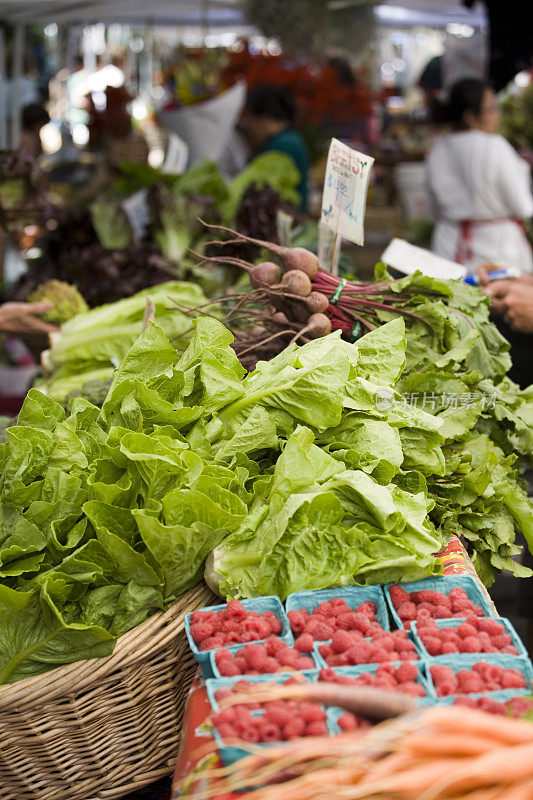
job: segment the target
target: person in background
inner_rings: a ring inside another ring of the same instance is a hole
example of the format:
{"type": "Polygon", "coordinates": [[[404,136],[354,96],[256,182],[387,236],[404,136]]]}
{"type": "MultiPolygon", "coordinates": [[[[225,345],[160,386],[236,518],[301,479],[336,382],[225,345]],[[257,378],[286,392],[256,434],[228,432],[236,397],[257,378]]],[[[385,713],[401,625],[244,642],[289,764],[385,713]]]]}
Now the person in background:
{"type": "Polygon", "coordinates": [[[66,119],[71,128],[79,124],[86,124],[88,119],[88,115],[85,108],[86,102],[85,98],[88,90],[87,83],[89,72],[84,66],[83,56],[79,55],[75,57],[74,68],[72,72],[66,79],[66,88],[67,100],[66,119]]]}
{"type": "Polygon", "coordinates": [[[34,158],[38,158],[42,153],[42,145],[40,137],[41,129],[50,122],[50,118],[45,108],[41,104],[33,103],[24,107],[22,111],[22,121],[20,143],[20,150],[34,158]]]}
{"type": "Polygon", "coordinates": [[[308,204],[308,189],[309,155],[305,142],[294,127],[297,109],[293,94],[288,87],[264,85],[253,88],[248,93],[243,115],[242,126],[256,155],[271,151],[282,152],[291,157],[299,171],[301,178],[297,188],[301,198],[300,211],[306,211],[308,204]]]}
{"type": "Polygon", "coordinates": [[[442,121],[450,122],[455,130],[438,140],[427,157],[427,173],[428,185],[434,206],[436,221],[432,239],[432,249],[437,255],[464,265],[471,274],[483,263],[497,264],[500,268],[512,267],[526,273],[533,272],[532,250],[524,231],[524,221],[533,215],[533,199],[530,186],[529,168],[506,140],[495,132],[499,121],[499,112],[495,95],[490,86],[481,80],[468,78],[457,82],[450,90],[449,99],[445,106],[435,105],[442,121]]]}
{"type": "Polygon", "coordinates": [[[8,302],[0,305],[0,333],[25,334],[45,334],[57,331],[56,327],[45,322],[38,316],[49,311],[53,308],[53,304],[49,302],[30,303],[16,302],[8,302]]]}

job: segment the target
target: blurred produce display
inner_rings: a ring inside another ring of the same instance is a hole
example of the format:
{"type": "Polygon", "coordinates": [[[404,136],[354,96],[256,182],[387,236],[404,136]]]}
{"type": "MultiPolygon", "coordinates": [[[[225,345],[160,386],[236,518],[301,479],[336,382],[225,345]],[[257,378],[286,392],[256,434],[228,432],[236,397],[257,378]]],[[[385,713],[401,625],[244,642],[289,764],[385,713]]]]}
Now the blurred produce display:
{"type": "MultiPolygon", "coordinates": [[[[40,172],[39,202],[32,200],[28,207],[32,224],[42,235],[32,237],[32,244],[38,244],[38,255],[28,260],[28,270],[9,292],[9,297],[26,300],[44,281],[55,279],[75,285],[90,307],[131,296],[145,288],[173,278],[197,280],[208,294],[224,290],[228,278],[218,269],[192,269],[197,259],[191,251],[201,252],[207,240],[213,238],[197,219],[235,224],[243,204],[242,218],[248,232],[261,234],[264,229],[264,206],[269,207],[269,219],[274,221],[280,208],[296,216],[298,172],[289,157],[280,153],[267,153],[257,157],[231,182],[227,183],[213,162],[200,162],[181,175],[166,174],[147,165],[123,163],[113,186],[93,201],[88,209],[71,210],[52,206],[46,202],[46,182],[40,172]],[[127,212],[127,200],[142,191],[139,201],[146,222],[142,236],[127,212]],[[256,205],[244,199],[248,189],[255,192],[256,205]]],[[[8,169],[5,191],[8,203],[18,202],[23,178],[17,177],[14,185],[8,169]]],[[[14,169],[29,169],[25,161],[14,169]]],[[[268,233],[275,238],[276,230],[271,227],[268,233]]],[[[17,219],[18,212],[12,212],[13,220],[17,219]]],[[[25,231],[19,222],[21,235],[25,231]]]]}
{"type": "Polygon", "coordinates": [[[509,94],[501,103],[501,112],[500,131],[516,148],[526,150],[533,150],[533,82],[532,82],[518,94],[509,94]]]}

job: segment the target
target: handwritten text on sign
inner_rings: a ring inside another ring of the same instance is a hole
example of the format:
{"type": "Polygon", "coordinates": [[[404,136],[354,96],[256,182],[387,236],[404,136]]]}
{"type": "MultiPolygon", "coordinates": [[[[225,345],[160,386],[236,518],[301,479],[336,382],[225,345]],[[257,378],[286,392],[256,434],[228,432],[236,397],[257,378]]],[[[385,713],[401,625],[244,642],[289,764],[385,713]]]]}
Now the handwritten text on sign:
{"type": "Polygon", "coordinates": [[[334,233],[360,245],[364,244],[364,221],[368,181],[374,159],[350,148],[338,140],[333,138],[329,150],[322,202],[322,219],[334,233]]]}

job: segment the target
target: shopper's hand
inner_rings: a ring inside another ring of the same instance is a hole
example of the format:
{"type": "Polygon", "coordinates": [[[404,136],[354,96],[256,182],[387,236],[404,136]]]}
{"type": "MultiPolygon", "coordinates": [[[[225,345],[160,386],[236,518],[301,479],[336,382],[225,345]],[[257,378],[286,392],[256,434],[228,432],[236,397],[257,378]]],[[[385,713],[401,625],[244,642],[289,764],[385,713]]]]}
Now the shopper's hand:
{"type": "Polygon", "coordinates": [[[481,265],[477,268],[476,273],[480,286],[483,287],[490,284],[491,280],[488,273],[495,271],[503,269],[499,266],[491,263],[486,263],[481,265]]]}
{"type": "Polygon", "coordinates": [[[501,315],[505,313],[506,309],[504,301],[508,293],[514,284],[518,282],[517,279],[503,279],[501,280],[491,281],[487,284],[482,286],[481,288],[484,293],[491,298],[491,310],[495,313],[501,315]]]}
{"type": "Polygon", "coordinates": [[[11,302],[0,305],[0,331],[6,333],[18,333],[22,334],[33,333],[49,333],[59,330],[54,326],[49,324],[40,319],[39,315],[51,310],[54,304],[47,302],[33,303],[11,302]]]}
{"type": "Polygon", "coordinates": [[[510,283],[509,287],[505,287],[505,291],[501,296],[497,298],[497,302],[501,305],[504,318],[507,323],[515,330],[524,333],[533,333],[533,281],[528,281],[517,280],[513,281],[506,281],[500,283],[510,283]]]}

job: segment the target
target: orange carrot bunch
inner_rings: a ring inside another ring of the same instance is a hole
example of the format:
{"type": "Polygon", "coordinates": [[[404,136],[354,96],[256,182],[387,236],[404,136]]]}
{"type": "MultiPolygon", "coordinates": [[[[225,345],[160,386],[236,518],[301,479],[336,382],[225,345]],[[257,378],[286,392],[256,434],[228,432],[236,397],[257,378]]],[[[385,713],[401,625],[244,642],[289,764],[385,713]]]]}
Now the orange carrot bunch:
{"type": "MultiPolygon", "coordinates": [[[[263,749],[251,748],[251,754],[229,767],[212,771],[213,788],[194,796],[194,800],[206,800],[228,792],[249,790],[240,795],[245,800],[427,800],[533,800],[533,724],[515,719],[497,717],[472,708],[435,706],[426,710],[404,714],[364,732],[355,731],[338,736],[296,740],[286,744],[263,749]]],[[[289,687],[271,687],[261,689],[272,698],[281,692],[285,697],[289,687]]],[[[293,691],[302,693],[301,687],[295,686],[293,691]]]]}

